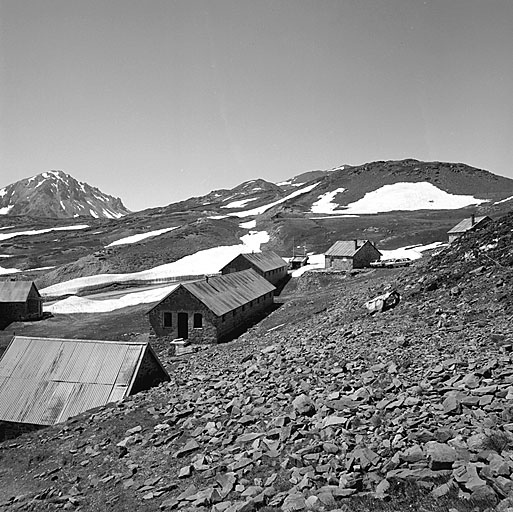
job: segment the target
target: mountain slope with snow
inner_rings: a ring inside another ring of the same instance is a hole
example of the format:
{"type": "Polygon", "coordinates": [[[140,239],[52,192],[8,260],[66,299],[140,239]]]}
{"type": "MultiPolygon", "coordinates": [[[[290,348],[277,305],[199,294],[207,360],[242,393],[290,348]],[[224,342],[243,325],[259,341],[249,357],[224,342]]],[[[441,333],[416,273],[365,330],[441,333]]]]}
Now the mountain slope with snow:
{"type": "Polygon", "coordinates": [[[78,181],[71,176],[61,171],[48,171],[29,178],[23,179],[0,189],[0,215],[25,215],[33,217],[62,218],[70,218],[82,216],[103,219],[118,219],[130,213],[120,199],[106,194],[86,183],[78,181]]]}

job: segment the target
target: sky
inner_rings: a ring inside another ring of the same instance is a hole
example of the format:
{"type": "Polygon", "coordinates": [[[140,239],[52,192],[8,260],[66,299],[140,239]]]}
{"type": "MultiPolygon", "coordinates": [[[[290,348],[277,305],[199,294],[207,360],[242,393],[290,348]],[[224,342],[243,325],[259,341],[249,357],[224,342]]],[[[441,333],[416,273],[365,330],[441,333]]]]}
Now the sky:
{"type": "Polygon", "coordinates": [[[460,162],[513,178],[513,65],[513,0],[0,0],[0,188],[23,178],[57,168],[122,200],[130,210],[164,205],[257,178],[279,182],[306,171],[383,160],[408,158],[460,162]]]}

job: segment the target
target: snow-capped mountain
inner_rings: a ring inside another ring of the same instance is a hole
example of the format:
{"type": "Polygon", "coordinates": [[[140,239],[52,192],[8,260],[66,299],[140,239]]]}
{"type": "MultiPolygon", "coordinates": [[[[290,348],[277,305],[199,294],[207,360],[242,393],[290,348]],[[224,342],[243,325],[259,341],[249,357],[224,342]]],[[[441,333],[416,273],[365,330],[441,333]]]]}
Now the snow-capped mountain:
{"type": "Polygon", "coordinates": [[[106,194],[84,182],[80,182],[71,176],[59,170],[52,170],[19,181],[0,189],[0,215],[25,215],[35,217],[60,218],[70,218],[82,216],[97,218],[118,219],[131,212],[123,204],[120,199],[106,194]]]}

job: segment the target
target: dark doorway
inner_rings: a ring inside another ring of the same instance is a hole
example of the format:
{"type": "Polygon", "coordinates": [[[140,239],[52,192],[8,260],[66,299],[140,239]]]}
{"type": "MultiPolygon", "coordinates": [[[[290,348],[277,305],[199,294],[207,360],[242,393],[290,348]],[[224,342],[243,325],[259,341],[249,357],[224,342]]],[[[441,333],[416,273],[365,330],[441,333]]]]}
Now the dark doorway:
{"type": "Polygon", "coordinates": [[[178,313],[178,338],[187,339],[188,339],[188,313],[178,313]]]}

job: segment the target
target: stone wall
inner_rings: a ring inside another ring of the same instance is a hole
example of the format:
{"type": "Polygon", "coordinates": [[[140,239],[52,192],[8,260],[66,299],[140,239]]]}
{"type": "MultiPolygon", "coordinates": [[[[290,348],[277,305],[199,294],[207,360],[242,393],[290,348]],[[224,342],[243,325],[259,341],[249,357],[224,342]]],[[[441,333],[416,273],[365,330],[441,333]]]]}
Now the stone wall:
{"type": "Polygon", "coordinates": [[[370,266],[370,262],[374,261],[379,260],[381,256],[379,252],[371,243],[367,242],[360,249],[353,257],[353,268],[365,268],[370,266]]]}
{"type": "Polygon", "coordinates": [[[5,421],[0,421],[0,442],[11,439],[13,439],[23,434],[44,428],[43,426],[39,425],[9,422],[5,421]]]}

